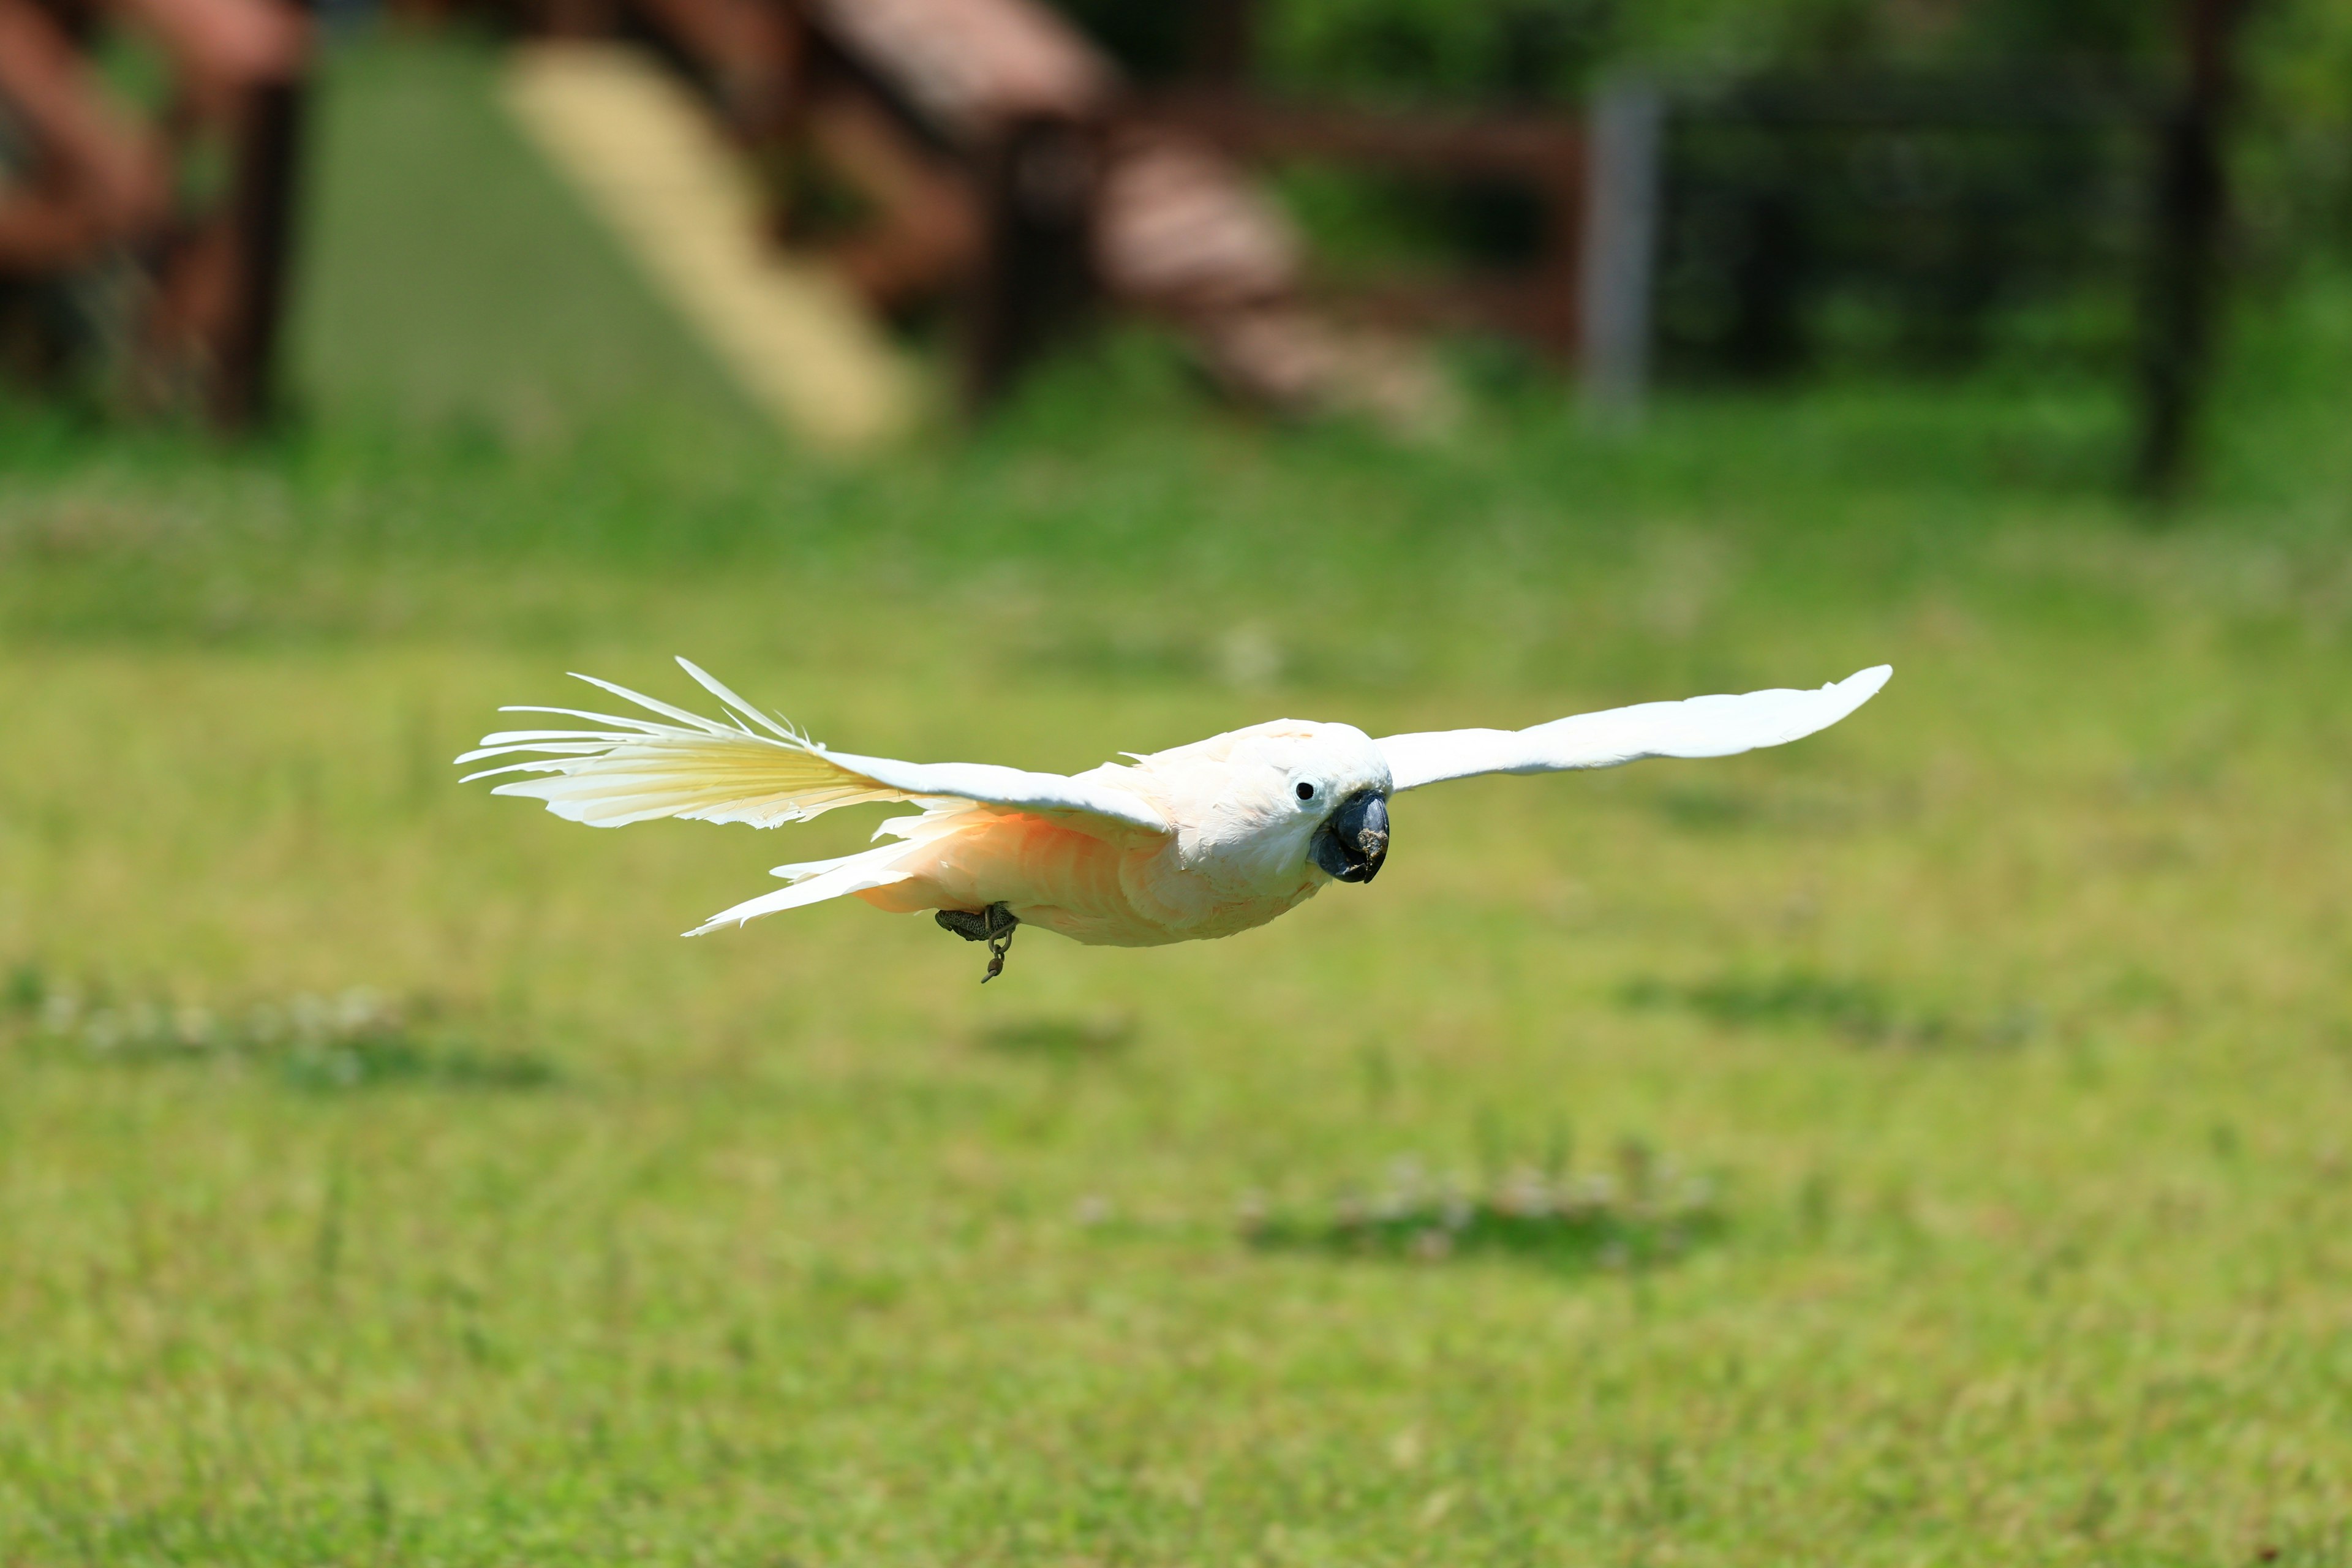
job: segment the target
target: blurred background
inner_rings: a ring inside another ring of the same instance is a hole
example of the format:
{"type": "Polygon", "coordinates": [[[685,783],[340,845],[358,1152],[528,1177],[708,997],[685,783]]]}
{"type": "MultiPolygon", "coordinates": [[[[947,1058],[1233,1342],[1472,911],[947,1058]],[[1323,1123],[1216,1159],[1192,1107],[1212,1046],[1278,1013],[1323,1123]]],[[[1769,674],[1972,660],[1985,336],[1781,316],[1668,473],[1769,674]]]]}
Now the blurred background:
{"type": "Polygon", "coordinates": [[[0,1561],[14,1563],[2342,1563],[2352,1559],[2352,12],[2315,0],[1227,1],[1167,8],[1098,0],[0,0],[0,1561]],[[1387,874],[1234,941],[1132,953],[1024,937],[1001,983],[933,925],[830,905],[688,942],[675,933],[873,828],[870,810],[769,836],[688,823],[594,834],[458,783],[448,764],[512,702],[571,702],[578,669],[684,700],[676,653],[846,748],[1073,771],[1286,713],[1391,731],[1526,723],[1628,701],[1823,681],[1891,659],[1894,684],[1844,725],[1789,750],[1547,780],[1494,778],[1401,801],[1387,874]]]}

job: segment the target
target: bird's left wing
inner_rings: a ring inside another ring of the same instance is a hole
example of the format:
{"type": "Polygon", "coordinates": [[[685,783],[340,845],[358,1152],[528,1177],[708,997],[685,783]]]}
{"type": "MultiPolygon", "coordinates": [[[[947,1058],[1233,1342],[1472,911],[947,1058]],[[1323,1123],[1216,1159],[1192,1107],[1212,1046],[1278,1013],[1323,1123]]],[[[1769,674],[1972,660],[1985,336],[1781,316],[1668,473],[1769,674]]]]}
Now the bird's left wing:
{"type": "Polygon", "coordinates": [[[546,707],[513,707],[501,710],[548,713],[586,721],[596,729],[507,731],[485,736],[479,747],[456,759],[458,763],[501,761],[467,779],[516,774],[492,793],[540,799],[561,817],[606,827],[666,816],[772,827],[840,807],[868,803],[969,801],[986,808],[1031,814],[1116,843],[1168,833],[1170,825],[1150,800],[1093,780],[975,763],[916,763],[835,752],[764,714],[683,658],[679,665],[727,708],[726,721],[713,720],[592,677],[578,677],[659,717],[656,720],[546,707]]]}
{"type": "Polygon", "coordinates": [[[1891,676],[1891,666],[1878,666],[1815,690],[1778,689],[1650,703],[1565,718],[1517,731],[1475,729],[1390,736],[1376,742],[1391,770],[1392,791],[1400,792],[1453,779],[1491,773],[1524,773],[1607,767],[1652,757],[1706,758],[1787,743],[1836,723],[1877,692],[1891,676]]]}

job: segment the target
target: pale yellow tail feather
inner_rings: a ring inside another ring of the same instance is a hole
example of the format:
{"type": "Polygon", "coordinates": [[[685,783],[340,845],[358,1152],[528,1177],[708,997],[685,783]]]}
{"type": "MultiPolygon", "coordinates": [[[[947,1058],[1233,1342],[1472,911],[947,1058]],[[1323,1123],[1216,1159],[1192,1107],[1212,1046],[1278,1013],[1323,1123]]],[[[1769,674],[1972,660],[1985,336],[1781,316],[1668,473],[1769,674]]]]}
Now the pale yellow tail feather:
{"type": "Polygon", "coordinates": [[[907,845],[892,844],[835,860],[778,868],[778,873],[799,873],[791,885],[744,901],[715,915],[685,935],[698,936],[729,924],[740,926],[752,919],[909,879],[910,872],[896,868],[891,862],[910,853],[907,845]]]}

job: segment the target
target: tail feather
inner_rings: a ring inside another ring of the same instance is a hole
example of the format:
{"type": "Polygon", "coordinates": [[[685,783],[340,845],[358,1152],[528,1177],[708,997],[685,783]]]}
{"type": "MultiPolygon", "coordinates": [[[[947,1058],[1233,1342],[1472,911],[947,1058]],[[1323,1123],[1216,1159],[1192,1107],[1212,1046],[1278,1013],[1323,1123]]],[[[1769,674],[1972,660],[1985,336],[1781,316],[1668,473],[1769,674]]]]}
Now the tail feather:
{"type": "Polygon", "coordinates": [[[699,935],[726,923],[740,925],[754,918],[913,879],[927,847],[942,838],[967,831],[979,820],[970,802],[934,802],[922,814],[889,818],[876,827],[876,840],[901,840],[838,858],[788,864],[772,868],[772,874],[791,884],[722,911],[687,935],[699,935]]]}
{"type": "Polygon", "coordinates": [[[740,926],[755,918],[907,880],[913,875],[893,864],[908,854],[908,846],[894,843],[835,860],[804,863],[776,868],[776,874],[793,879],[789,886],[745,901],[716,914],[686,935],[701,935],[728,924],[740,926]]]}

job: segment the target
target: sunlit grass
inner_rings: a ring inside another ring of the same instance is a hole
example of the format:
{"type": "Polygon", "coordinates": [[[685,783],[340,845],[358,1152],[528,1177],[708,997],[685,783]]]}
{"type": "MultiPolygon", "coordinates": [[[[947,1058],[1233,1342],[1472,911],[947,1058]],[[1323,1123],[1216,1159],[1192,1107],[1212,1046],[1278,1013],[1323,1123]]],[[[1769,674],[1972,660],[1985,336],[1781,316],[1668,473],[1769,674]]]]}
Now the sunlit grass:
{"type": "MultiPolygon", "coordinates": [[[[1288,1561],[1766,1560],[2333,1561],[2344,1553],[2352,1007],[2346,983],[2344,609],[2313,546],[2199,521],[2165,535],[1996,497],[1979,531],[1804,534],[1789,498],[1632,524],[1622,538],[1550,510],[1545,457],[1365,457],[1389,476],[1312,527],[1295,514],[1355,460],[1315,437],[1293,451],[1179,422],[1097,468],[1054,442],[923,457],[898,478],[773,481],[777,505],[703,565],[618,538],[570,553],[534,540],[594,473],[419,465],[399,475],[93,454],[10,490],[0,952],[27,968],[0,1048],[0,1538],[16,1561],[1288,1561]],[[1896,681],[1851,724],[1787,752],[1570,779],[1487,781],[1402,800],[1390,869],[1242,940],[1131,954],[1024,935],[997,985],[951,935],[849,905],[687,942],[675,933],[762,885],[768,865],[856,843],[863,821],[766,836],[688,824],[597,834],[457,784],[446,764],[509,701],[558,698],[572,667],[670,691],[677,650],[843,744],[1069,768],[1286,711],[1386,727],[1524,721],[1605,702],[1833,675],[1891,658],[1896,681]],[[172,1046],[172,1028],[363,987],[418,1022],[361,1049],[172,1046]],[[1630,1141],[1711,1181],[1691,1223],[1507,1195],[1559,1134],[1570,1193],[1630,1141]],[[1154,497],[1181,469],[1192,534],[1086,544],[1080,524],[1154,497]],[[124,542],[27,544],[100,498],[124,542]],[[78,1035],[102,996],[117,1022],[156,1047],[126,1054],[78,1035]],[[1482,497],[1437,536],[1407,521],[1453,488],[1482,497]],[[422,491],[449,505],[407,542],[386,521],[422,491]],[[1398,1160],[1433,1173],[1426,1194],[1381,1208],[1398,1160]],[[938,499],[939,549],[918,554],[909,513],[938,499]],[[488,511],[523,538],[467,538],[488,511]]],[[[646,527],[667,524],[654,479],[614,462],[646,527]]]]}
{"type": "Polygon", "coordinates": [[[1345,430],[1265,431],[1200,407],[1148,341],[1062,372],[994,433],[865,474],[808,468],[760,438],[630,422],[379,429],[357,416],[244,455],[16,425],[0,519],[0,1561],[10,1563],[2305,1563],[2352,1556],[2352,921],[2347,458],[2305,437],[2339,405],[2252,374],[2206,503],[2157,529],[2111,499],[2114,410],[2091,392],[1826,390],[1778,401],[1670,404],[1638,440],[1596,441],[1541,396],[1497,397],[1454,445],[1396,451],[1345,430]],[[1486,780],[1402,798],[1385,872],[1233,942],[1125,953],[1024,932],[1001,982],[929,921],[826,906],[688,942],[675,934],[767,883],[766,867],[856,844],[875,812],[769,834],[675,823],[598,834],[455,783],[454,757],[509,702],[562,700],[572,668],[682,697],[681,651],[832,742],[1070,769],[1286,712],[1384,729],[1530,721],[1592,705],[1832,678],[1891,658],[1895,683],[1848,724],[1786,751],[1580,777],[1486,780]]]}

